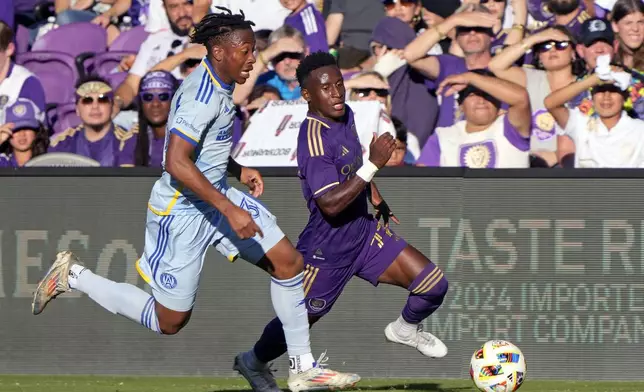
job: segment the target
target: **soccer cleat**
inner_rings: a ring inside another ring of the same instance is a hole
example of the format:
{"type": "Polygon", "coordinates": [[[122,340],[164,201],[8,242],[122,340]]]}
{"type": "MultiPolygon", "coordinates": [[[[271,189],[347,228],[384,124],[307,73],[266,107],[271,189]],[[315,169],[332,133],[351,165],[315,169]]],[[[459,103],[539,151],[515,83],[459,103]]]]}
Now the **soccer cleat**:
{"type": "Polygon", "coordinates": [[[360,375],[348,373],[343,373],[327,369],[325,364],[327,361],[326,352],[324,352],[317,361],[313,368],[298,374],[291,373],[288,379],[288,385],[291,392],[344,389],[355,386],[360,380],[360,375]]]}
{"type": "Polygon", "coordinates": [[[34,293],[32,305],[32,313],[36,315],[40,314],[51,300],[55,298],[59,295],[65,292],[71,291],[68,281],[70,267],[74,264],[82,265],[73,253],[69,251],[58,252],[56,259],[38,286],[34,293]]]}
{"type": "Polygon", "coordinates": [[[253,390],[256,392],[281,392],[281,390],[278,386],[274,377],[273,372],[269,365],[267,364],[260,370],[253,369],[246,365],[242,352],[235,357],[233,369],[240,373],[248,382],[253,390]]]}
{"type": "Polygon", "coordinates": [[[396,322],[391,322],[385,329],[385,336],[388,341],[405,345],[415,348],[424,355],[431,358],[441,358],[446,356],[448,352],[446,345],[439,339],[430,333],[423,330],[422,325],[419,324],[415,332],[408,338],[400,338],[393,327],[396,322]]]}

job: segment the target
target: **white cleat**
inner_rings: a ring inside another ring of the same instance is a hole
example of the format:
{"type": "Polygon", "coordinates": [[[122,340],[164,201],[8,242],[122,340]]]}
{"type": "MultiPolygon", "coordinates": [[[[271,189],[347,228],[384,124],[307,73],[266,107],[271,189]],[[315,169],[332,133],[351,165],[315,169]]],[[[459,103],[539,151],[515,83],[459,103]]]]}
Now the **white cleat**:
{"type": "Polygon", "coordinates": [[[448,352],[446,345],[439,339],[430,333],[423,330],[422,325],[419,324],[416,331],[409,338],[400,338],[393,327],[396,322],[391,322],[385,329],[385,336],[388,341],[409,346],[415,348],[424,355],[431,358],[441,358],[446,356],[448,352]]]}
{"type": "Polygon", "coordinates": [[[39,284],[34,294],[32,304],[32,313],[36,315],[40,314],[51,300],[63,293],[70,291],[68,280],[70,267],[74,264],[82,265],[75,255],[69,251],[58,252],[56,259],[39,284]]]}
{"type": "Polygon", "coordinates": [[[270,366],[267,364],[261,369],[257,370],[247,366],[243,358],[244,353],[240,353],[235,357],[233,369],[237,371],[247,380],[254,392],[281,392],[281,390],[278,386],[270,366]]]}
{"type": "Polygon", "coordinates": [[[350,373],[342,373],[325,368],[325,363],[328,359],[325,352],[320,357],[314,367],[304,372],[297,374],[290,374],[288,381],[288,385],[291,392],[311,391],[322,390],[332,390],[349,388],[355,386],[361,379],[359,375],[350,373]]]}

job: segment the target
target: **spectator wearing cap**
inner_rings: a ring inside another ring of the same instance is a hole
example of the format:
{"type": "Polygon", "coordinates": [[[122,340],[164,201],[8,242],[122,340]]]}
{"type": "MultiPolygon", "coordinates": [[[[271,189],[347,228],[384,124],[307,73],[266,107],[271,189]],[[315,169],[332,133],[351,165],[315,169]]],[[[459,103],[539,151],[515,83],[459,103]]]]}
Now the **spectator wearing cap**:
{"type": "Polygon", "coordinates": [[[127,131],[114,124],[111,119],[113,107],[113,91],[109,83],[99,77],[91,76],[80,81],[76,87],[76,111],[81,120],[82,124],[75,128],[68,129],[52,137],[48,152],[65,152],[84,156],[99,162],[102,167],[130,167],[134,165],[134,149],[136,142],[135,133],[127,131]]]}
{"type": "Polygon", "coordinates": [[[130,71],[122,84],[116,88],[115,96],[116,110],[120,111],[128,107],[136,97],[142,77],[158,64],[169,57],[176,56],[174,60],[176,65],[171,71],[174,77],[181,80],[181,69],[178,65],[189,59],[202,59],[206,54],[205,46],[201,45],[186,46],[189,41],[189,33],[194,24],[192,17],[193,13],[193,0],[164,0],[163,2],[170,28],[160,30],[149,35],[141,46],[136,58],[130,68],[126,61],[122,62],[121,69],[130,71]]]}
{"type": "Polygon", "coordinates": [[[282,98],[286,100],[296,100],[301,98],[301,90],[296,75],[297,68],[308,51],[304,37],[300,31],[290,26],[285,25],[271,33],[269,40],[269,47],[257,55],[257,60],[246,82],[236,87],[232,97],[236,105],[243,104],[249,96],[256,84],[268,84],[278,89],[282,98]],[[270,65],[273,70],[265,72],[270,65]]]}
{"type": "MultiPolygon", "coordinates": [[[[609,55],[611,63],[616,64],[614,50],[615,36],[610,23],[607,20],[596,18],[585,21],[582,27],[582,34],[583,38],[581,44],[577,45],[577,51],[581,58],[585,60],[587,73],[592,74],[597,66],[597,60],[600,56],[609,55]]],[[[634,116],[640,119],[644,119],[644,75],[635,71],[632,74],[631,84],[629,87],[629,97],[625,102],[625,108],[629,113],[629,115],[634,116]]],[[[592,98],[589,91],[570,102],[573,107],[579,107],[584,114],[593,114],[592,98]]]]}
{"type": "Polygon", "coordinates": [[[136,142],[134,162],[136,166],[157,167],[162,167],[165,141],[166,126],[170,110],[171,102],[173,96],[178,87],[177,81],[171,73],[164,71],[151,71],[144,76],[141,82],[138,96],[139,104],[138,122],[133,125],[131,132],[136,134],[136,142]]]}
{"type": "Polygon", "coordinates": [[[400,63],[400,68],[387,70],[383,65],[392,60],[399,60],[396,50],[400,51],[414,39],[416,35],[410,26],[398,18],[386,17],[381,20],[373,31],[371,45],[372,51],[377,61],[375,70],[387,78],[389,88],[388,92],[391,96],[391,115],[401,120],[422,146],[423,146],[433,131],[438,117],[438,106],[436,98],[430,92],[424,82],[424,78],[418,71],[404,63],[400,63]]]}
{"type": "Polygon", "coordinates": [[[593,75],[554,92],[546,98],[545,105],[563,130],[564,134],[574,142],[575,148],[574,156],[567,154],[561,157],[561,166],[570,166],[573,161],[576,168],[644,168],[644,121],[629,117],[623,109],[628,93],[630,74],[609,66],[609,57],[602,57],[593,75]],[[564,106],[568,101],[580,93],[592,89],[592,102],[595,114],[591,115],[584,114],[579,108],[571,109],[564,106]]]}
{"type": "Polygon", "coordinates": [[[28,99],[24,98],[20,98],[13,104],[4,108],[4,120],[2,125],[0,125],[0,167],[22,167],[31,159],[46,152],[48,143],[48,133],[41,122],[42,114],[36,105],[28,99]]]}
{"type": "MultiPolygon", "coordinates": [[[[497,22],[497,18],[490,13],[482,6],[478,11],[471,11],[454,14],[438,25],[427,30],[406,46],[404,50],[404,58],[410,65],[436,84],[441,84],[448,76],[464,73],[469,70],[482,69],[487,67],[491,59],[490,48],[491,40],[493,36],[492,28],[497,22]],[[443,39],[455,28],[456,41],[464,53],[464,58],[451,55],[426,56],[427,51],[443,39]]],[[[461,120],[463,116],[455,97],[453,95],[439,97],[440,106],[437,127],[448,127],[461,120]]],[[[412,127],[407,125],[414,131],[412,127]]]]}
{"type": "Polygon", "coordinates": [[[0,21],[0,111],[6,106],[16,102],[18,98],[25,98],[31,100],[38,108],[42,113],[45,108],[45,96],[43,88],[40,82],[35,75],[25,68],[14,63],[11,58],[15,52],[15,46],[13,42],[14,37],[12,31],[6,23],[0,21]]]}
{"type": "Polygon", "coordinates": [[[325,22],[320,12],[316,9],[315,5],[308,3],[307,0],[280,0],[281,5],[291,11],[291,14],[286,17],[284,24],[295,28],[301,32],[311,53],[319,51],[328,52],[330,47],[327,42],[325,22]]]}
{"type": "Polygon", "coordinates": [[[533,122],[534,126],[531,138],[531,151],[541,156],[549,162],[557,162],[554,153],[557,149],[556,123],[544,105],[544,100],[550,93],[573,83],[585,73],[583,62],[579,59],[575,50],[575,39],[565,26],[556,26],[541,31],[528,37],[523,41],[508,48],[493,58],[489,65],[489,69],[498,77],[517,84],[527,89],[533,113],[533,122]],[[530,50],[533,54],[533,67],[518,67],[513,64],[530,50]],[[542,155],[549,154],[548,158],[542,155]]]}
{"type": "Polygon", "coordinates": [[[582,24],[593,16],[603,17],[605,13],[598,6],[589,13],[585,2],[578,0],[528,0],[530,3],[527,8],[537,11],[536,18],[544,22],[533,25],[533,31],[557,25],[561,25],[567,27],[577,39],[583,39],[582,24]]]}
{"type": "Polygon", "coordinates": [[[327,41],[330,46],[337,48],[338,64],[342,71],[357,72],[371,67],[371,55],[369,49],[369,44],[372,31],[378,22],[384,15],[382,3],[377,0],[331,0],[328,9],[329,14],[326,19],[327,41]]]}
{"type": "Polygon", "coordinates": [[[445,79],[439,87],[439,91],[444,89],[447,97],[459,91],[458,102],[466,118],[449,127],[438,127],[424,147],[417,164],[423,166],[482,168],[529,168],[529,138],[531,130],[531,111],[527,91],[516,84],[493,77],[489,71],[477,70],[458,75],[452,75],[445,79]],[[510,106],[506,114],[500,115],[501,101],[510,106]]]}
{"type": "Polygon", "coordinates": [[[613,30],[617,33],[617,49],[615,58],[616,62],[621,63],[630,68],[636,69],[640,71],[644,71],[644,3],[640,0],[618,0],[614,7],[611,14],[613,30]]]}

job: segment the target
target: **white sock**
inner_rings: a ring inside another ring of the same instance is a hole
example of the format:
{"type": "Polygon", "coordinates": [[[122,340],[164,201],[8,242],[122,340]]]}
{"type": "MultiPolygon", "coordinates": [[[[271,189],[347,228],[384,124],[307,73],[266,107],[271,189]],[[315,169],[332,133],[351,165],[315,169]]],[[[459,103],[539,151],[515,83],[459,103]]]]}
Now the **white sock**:
{"type": "Polygon", "coordinates": [[[160,332],[157,316],[155,310],[155,302],[153,297],[137,287],[126,283],[117,283],[95,274],[86,268],[79,265],[72,265],[69,274],[69,284],[71,288],[85,293],[93,300],[107,310],[115,314],[119,314],[128,318],[155,332],[160,332]]]}
{"type": "Polygon", "coordinates": [[[411,324],[405,321],[402,316],[398,316],[400,317],[395,321],[393,330],[399,338],[405,339],[410,338],[414,334],[418,327],[418,324],[411,324]]]}
{"type": "Polygon", "coordinates": [[[314,360],[311,352],[309,331],[308,314],[304,301],[303,280],[304,273],[303,272],[292,278],[284,280],[280,280],[272,278],[270,287],[272,303],[277,316],[282,323],[289,356],[290,367],[290,373],[300,373],[311,369],[314,365],[314,360]]]}

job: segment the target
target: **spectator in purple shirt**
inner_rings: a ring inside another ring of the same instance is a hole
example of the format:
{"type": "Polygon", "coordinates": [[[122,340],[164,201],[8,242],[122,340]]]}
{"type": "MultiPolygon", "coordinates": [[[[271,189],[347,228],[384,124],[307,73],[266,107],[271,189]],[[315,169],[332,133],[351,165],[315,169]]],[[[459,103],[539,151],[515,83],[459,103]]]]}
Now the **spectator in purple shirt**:
{"type": "Polygon", "coordinates": [[[48,143],[48,133],[41,122],[42,114],[36,105],[31,101],[25,98],[19,98],[13,105],[5,107],[3,115],[4,120],[0,122],[0,167],[22,167],[31,159],[46,152],[48,143]]]}
{"type": "MultiPolygon", "coordinates": [[[[582,38],[582,24],[587,20],[593,16],[587,11],[585,3],[580,0],[546,0],[540,1],[544,5],[536,8],[534,4],[529,5],[529,10],[541,10],[541,20],[545,20],[537,26],[537,30],[550,26],[559,25],[566,26],[575,36],[578,40],[582,38]]],[[[599,7],[591,12],[595,15],[600,17],[604,16],[599,7]]],[[[536,3],[536,0],[528,0],[532,3],[536,3]]]]}
{"type": "Polygon", "coordinates": [[[114,94],[111,86],[102,78],[95,76],[91,76],[80,81],[76,88],[76,109],[82,123],[79,127],[68,129],[53,137],[50,144],[49,152],[65,152],[84,156],[99,162],[102,167],[129,167],[134,166],[134,149],[136,142],[135,133],[124,130],[111,121],[114,102],[114,94]]]}
{"type": "MultiPolygon", "coordinates": [[[[488,12],[475,11],[459,13],[451,16],[438,25],[427,30],[405,47],[404,52],[405,59],[410,65],[436,84],[439,84],[449,76],[463,73],[469,70],[486,68],[492,57],[490,53],[490,46],[493,35],[492,28],[497,22],[497,18],[488,12]],[[456,41],[464,53],[464,58],[451,55],[426,56],[427,52],[437,43],[446,37],[452,29],[456,29],[456,41]]],[[[437,126],[444,127],[449,126],[462,119],[463,115],[454,96],[441,97],[439,114],[437,126]]],[[[479,10],[487,10],[482,6],[479,10]]]]}
{"type": "Polygon", "coordinates": [[[45,107],[45,96],[43,88],[39,80],[30,71],[23,67],[14,63],[11,58],[15,51],[15,46],[13,42],[13,33],[10,27],[5,23],[0,20],[0,111],[4,106],[13,104],[19,98],[26,98],[34,102],[40,111],[44,111],[45,107]]]}
{"type": "Polygon", "coordinates": [[[297,29],[303,34],[310,52],[314,52],[318,51],[329,52],[329,47],[327,40],[325,22],[321,13],[316,9],[314,5],[309,3],[305,0],[280,0],[281,5],[290,10],[291,14],[285,18],[284,24],[291,26],[297,29]]]}
{"type": "Polygon", "coordinates": [[[166,71],[151,71],[144,76],[141,82],[139,90],[139,111],[138,122],[132,127],[131,132],[136,133],[137,137],[134,162],[136,166],[162,167],[167,122],[170,111],[170,105],[173,96],[179,84],[172,74],[166,71]]]}

